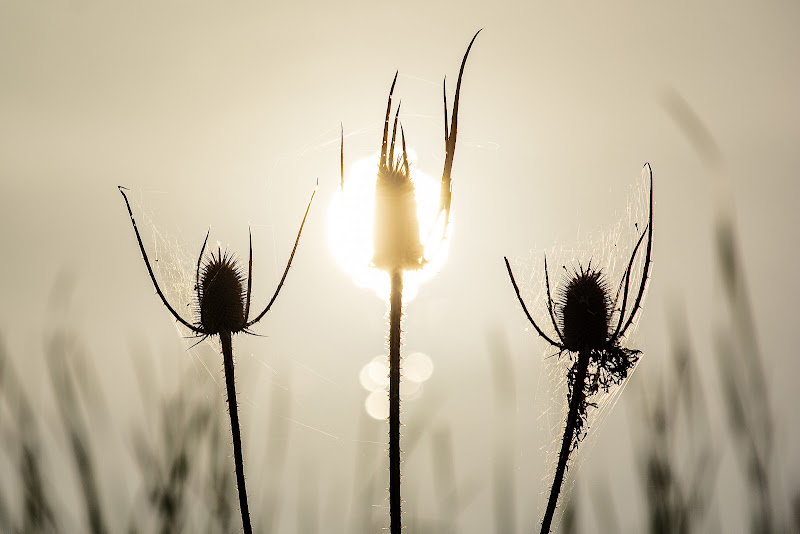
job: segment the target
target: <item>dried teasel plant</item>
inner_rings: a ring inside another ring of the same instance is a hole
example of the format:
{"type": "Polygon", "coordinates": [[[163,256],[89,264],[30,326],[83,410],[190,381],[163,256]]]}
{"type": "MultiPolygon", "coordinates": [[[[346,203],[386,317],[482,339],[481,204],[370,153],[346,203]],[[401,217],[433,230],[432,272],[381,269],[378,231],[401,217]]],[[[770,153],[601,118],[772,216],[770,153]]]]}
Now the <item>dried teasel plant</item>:
{"type": "Polygon", "coordinates": [[[587,432],[586,424],[589,407],[596,407],[595,397],[601,390],[607,392],[624,381],[638,361],[641,351],[622,346],[625,336],[641,308],[650,272],[652,245],[653,201],[653,178],[650,164],[644,166],[649,178],[649,210],[648,221],[633,249],[624,274],[613,297],[607,280],[602,270],[592,266],[591,261],[586,267],[580,266],[568,275],[566,284],[557,291],[557,302],[553,300],[549,279],[546,256],[544,262],[547,311],[557,339],[551,338],[539,327],[527,309],[507,258],[505,262],[513,288],[527,318],[538,334],[558,351],[559,357],[566,353],[571,362],[567,374],[567,391],[568,413],[556,469],[545,514],[542,521],[541,533],[549,533],[570,456],[575,451],[587,432]],[[635,262],[645,238],[644,263],[635,298],[631,287],[631,279],[635,262]]]}
{"type": "Polygon", "coordinates": [[[164,305],[176,320],[193,333],[199,343],[211,336],[219,336],[222,349],[227,396],[234,449],[235,469],[243,527],[245,534],[252,534],[244,475],[242,447],[235,387],[232,335],[239,333],[253,333],[250,329],[262,319],[272,307],[282,288],[292,263],[316,190],[312,193],[298,232],[293,248],[279,284],[266,307],[254,319],[250,319],[252,276],[252,234],[249,238],[249,255],[247,276],[246,280],[241,266],[233,255],[218,248],[217,253],[205,254],[209,233],[205,237],[197,263],[195,288],[197,321],[192,323],[183,318],[170,304],[160,288],[149,260],[126,194],[126,188],[119,186],[119,190],[124,199],[143,258],[155,290],[164,305]]]}
{"type": "MultiPolygon", "coordinates": [[[[420,270],[426,263],[425,248],[421,241],[414,184],[411,177],[403,127],[399,122],[399,104],[395,113],[390,142],[389,137],[393,96],[398,74],[396,72],[389,93],[375,191],[373,235],[374,251],[371,262],[372,266],[390,275],[389,318],[389,472],[390,533],[401,534],[401,485],[400,426],[401,326],[404,272],[420,270]],[[400,127],[400,142],[403,153],[395,159],[398,123],[400,127]]],[[[457,138],[457,121],[461,84],[464,70],[471,48],[481,29],[472,38],[462,59],[453,102],[452,116],[448,118],[446,83],[443,88],[444,94],[445,140],[446,152],[441,184],[438,216],[443,218],[443,231],[440,240],[445,238],[450,215],[451,195],[451,174],[457,138]]],[[[340,164],[341,180],[340,185],[344,189],[343,132],[340,164]]]]}

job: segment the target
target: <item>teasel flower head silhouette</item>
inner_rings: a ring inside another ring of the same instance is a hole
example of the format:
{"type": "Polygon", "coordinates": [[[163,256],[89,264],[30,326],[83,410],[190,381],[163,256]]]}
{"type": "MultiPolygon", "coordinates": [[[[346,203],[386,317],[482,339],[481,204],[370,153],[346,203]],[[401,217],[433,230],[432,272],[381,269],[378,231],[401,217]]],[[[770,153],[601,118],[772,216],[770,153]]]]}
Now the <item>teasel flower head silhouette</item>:
{"type": "Polygon", "coordinates": [[[641,351],[623,346],[623,340],[641,309],[649,278],[651,262],[653,233],[653,178],[651,166],[647,163],[642,171],[649,181],[649,210],[648,221],[633,249],[624,274],[613,297],[604,273],[589,262],[586,267],[579,266],[567,275],[566,284],[559,290],[557,303],[553,302],[546,257],[544,263],[547,310],[556,338],[551,338],[540,328],[527,309],[507,258],[505,263],[513,288],[527,318],[538,334],[562,355],[566,353],[571,361],[567,374],[567,401],[569,407],[559,457],[547,507],[542,523],[541,533],[549,532],[569,459],[585,436],[588,407],[597,406],[594,397],[601,390],[606,392],[625,381],[640,358],[641,351]],[[645,239],[643,266],[637,290],[632,290],[633,270],[645,239]]]}
{"type": "Polygon", "coordinates": [[[252,279],[252,237],[251,235],[246,286],[243,271],[234,256],[218,248],[218,253],[205,256],[209,233],[205,237],[197,262],[195,283],[197,322],[193,324],[182,317],[169,302],[159,286],[143,243],[124,187],[120,186],[119,190],[124,199],[142,256],[154,287],[163,304],[176,320],[191,331],[201,341],[211,336],[218,336],[221,344],[234,452],[234,457],[240,508],[244,533],[252,533],[245,482],[242,447],[235,387],[232,335],[239,333],[253,333],[248,329],[260,321],[271,308],[282,288],[292,263],[316,190],[312,194],[307,207],[291,253],[282,277],[272,297],[264,310],[253,319],[249,318],[250,310],[252,279]]]}
{"type": "Polygon", "coordinates": [[[374,252],[372,263],[376,268],[389,272],[399,269],[403,271],[418,270],[424,263],[424,248],[420,240],[419,225],[415,187],[410,175],[408,158],[403,128],[400,124],[400,133],[402,149],[402,157],[394,158],[400,107],[396,110],[392,132],[391,142],[387,157],[387,140],[393,93],[397,79],[396,72],[389,94],[382,146],[375,189],[374,226],[373,234],[374,242],[374,252]]]}
{"type": "MultiPolygon", "coordinates": [[[[421,240],[415,186],[411,177],[404,130],[399,121],[399,104],[392,123],[392,99],[398,76],[396,71],[389,93],[374,195],[372,267],[389,274],[389,461],[390,480],[389,487],[390,533],[401,534],[400,464],[400,391],[401,359],[400,355],[404,273],[421,270],[428,261],[425,257],[425,246],[421,240]],[[401,153],[395,159],[395,151],[398,141],[398,125],[401,153]],[[391,140],[389,134],[391,124],[391,140]]],[[[448,117],[446,90],[444,86],[445,145],[446,152],[437,218],[443,218],[441,236],[431,235],[431,239],[444,240],[450,216],[451,188],[451,173],[457,137],[457,117],[463,72],[472,45],[480,31],[470,41],[461,63],[453,105],[452,117],[448,117]]],[[[343,193],[346,186],[344,179],[344,136],[342,128],[341,139],[340,168],[341,177],[340,186],[343,193]]]]}

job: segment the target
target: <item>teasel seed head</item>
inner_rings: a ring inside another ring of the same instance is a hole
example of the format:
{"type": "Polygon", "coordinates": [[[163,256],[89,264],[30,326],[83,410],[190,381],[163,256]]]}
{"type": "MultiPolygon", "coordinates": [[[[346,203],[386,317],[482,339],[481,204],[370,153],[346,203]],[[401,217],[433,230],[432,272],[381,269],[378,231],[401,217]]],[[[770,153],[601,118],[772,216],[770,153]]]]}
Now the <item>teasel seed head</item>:
{"type": "Polygon", "coordinates": [[[607,285],[601,270],[591,268],[591,263],[585,271],[582,267],[572,273],[566,285],[562,288],[560,298],[560,320],[562,328],[564,344],[569,351],[577,352],[585,349],[594,350],[602,350],[607,344],[611,302],[607,285]]]}
{"type": "Polygon", "coordinates": [[[392,169],[385,167],[379,170],[376,186],[374,235],[374,253],[372,263],[376,268],[388,271],[399,269],[406,271],[420,269],[424,263],[424,248],[420,241],[419,226],[414,185],[406,167],[398,166],[399,168],[392,169]]]}
{"type": "Polygon", "coordinates": [[[242,270],[233,256],[218,250],[217,254],[212,253],[203,266],[200,276],[198,291],[198,305],[200,313],[200,320],[203,330],[209,335],[217,334],[222,331],[233,333],[243,331],[246,322],[245,311],[245,280],[242,270]]]}

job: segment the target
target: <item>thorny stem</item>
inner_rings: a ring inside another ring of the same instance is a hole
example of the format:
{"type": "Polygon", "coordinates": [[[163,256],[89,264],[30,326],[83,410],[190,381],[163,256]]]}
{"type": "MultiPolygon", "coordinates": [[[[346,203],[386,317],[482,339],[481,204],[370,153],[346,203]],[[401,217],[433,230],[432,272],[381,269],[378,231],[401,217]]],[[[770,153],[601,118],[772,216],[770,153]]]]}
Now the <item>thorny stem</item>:
{"type": "Polygon", "coordinates": [[[227,394],[234,450],[235,467],[241,515],[245,534],[252,534],[247,497],[243,465],[243,458],[235,386],[233,353],[231,335],[229,331],[220,331],[219,334],[222,347],[227,394]]]}
{"type": "Polygon", "coordinates": [[[546,534],[550,532],[551,525],[567,466],[580,415],[580,407],[585,402],[584,385],[586,379],[590,357],[590,350],[581,350],[578,357],[575,379],[572,389],[572,397],[569,404],[569,409],[557,466],[546,511],[542,523],[541,534],[546,534]]]}
{"type": "Polygon", "coordinates": [[[389,458],[390,480],[389,488],[390,496],[390,534],[401,534],[401,498],[400,489],[401,485],[400,430],[400,360],[403,273],[401,269],[391,271],[390,316],[390,328],[389,339],[390,353],[389,357],[390,371],[389,400],[390,404],[389,421],[389,458]]]}

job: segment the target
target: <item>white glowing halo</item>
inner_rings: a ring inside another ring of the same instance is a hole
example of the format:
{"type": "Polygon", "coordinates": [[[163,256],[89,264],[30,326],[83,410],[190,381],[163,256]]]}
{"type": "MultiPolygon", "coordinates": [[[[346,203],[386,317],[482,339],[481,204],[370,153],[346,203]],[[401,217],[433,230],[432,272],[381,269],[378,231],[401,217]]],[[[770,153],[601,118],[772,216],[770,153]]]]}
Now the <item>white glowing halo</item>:
{"type": "MultiPolygon", "coordinates": [[[[373,234],[375,187],[378,165],[378,154],[355,162],[345,177],[343,189],[337,190],[330,207],[328,224],[330,244],[337,263],[352,276],[358,286],[373,289],[380,298],[388,300],[390,291],[389,276],[386,272],[374,268],[371,264],[374,251],[373,234]]],[[[445,216],[439,212],[441,183],[411,165],[411,178],[414,183],[421,242],[425,245],[425,265],[417,271],[405,271],[403,279],[403,301],[408,302],[414,298],[420,285],[429,279],[441,269],[446,259],[452,222],[452,213],[445,238],[441,239],[445,216]]],[[[413,153],[408,156],[413,160],[413,153]]]]}

